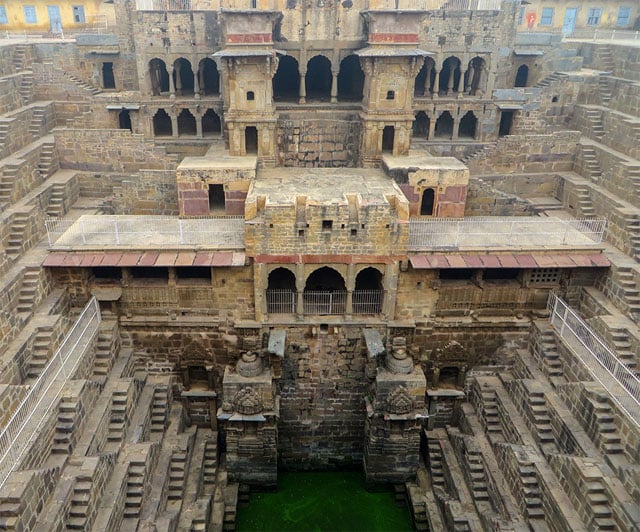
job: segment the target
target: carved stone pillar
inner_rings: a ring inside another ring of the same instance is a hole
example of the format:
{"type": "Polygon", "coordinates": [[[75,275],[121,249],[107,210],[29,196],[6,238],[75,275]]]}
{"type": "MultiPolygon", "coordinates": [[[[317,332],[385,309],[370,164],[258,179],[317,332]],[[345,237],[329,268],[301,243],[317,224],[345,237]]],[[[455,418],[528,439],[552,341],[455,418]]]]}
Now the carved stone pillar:
{"type": "Polygon", "coordinates": [[[431,90],[431,73],[433,69],[433,64],[429,61],[428,65],[426,68],[426,77],[424,85],[423,94],[424,96],[428,95],[431,90]]]}
{"type": "Polygon", "coordinates": [[[177,117],[173,111],[170,116],[172,125],[172,136],[174,137],[178,137],[179,135],[178,126],[178,122],[177,117]]]}
{"type": "Polygon", "coordinates": [[[465,80],[466,70],[461,70],[459,80],[455,90],[460,95],[464,94],[465,84],[465,80]]]}
{"type": "Polygon", "coordinates": [[[306,103],[306,82],[305,84],[306,71],[300,70],[300,74],[299,95],[299,103],[302,104],[306,103]]]}
{"type": "Polygon", "coordinates": [[[230,480],[260,487],[277,487],[277,433],[278,401],[271,368],[265,368],[265,362],[258,353],[249,351],[242,354],[235,367],[227,366],[223,379],[223,396],[222,407],[218,409],[217,416],[226,436],[226,453],[227,469],[230,480]]]}
{"type": "Polygon", "coordinates": [[[438,98],[440,79],[440,75],[441,71],[437,69],[435,71],[435,78],[432,93],[432,97],[434,98],[438,98]]]}
{"type": "Polygon", "coordinates": [[[170,97],[171,99],[175,99],[176,93],[174,79],[173,75],[175,71],[173,67],[171,73],[169,73],[169,87],[170,97]]]}
{"type": "Polygon", "coordinates": [[[468,73],[467,82],[465,88],[465,93],[471,94],[473,90],[473,80],[475,73],[475,69],[472,63],[471,62],[468,69],[468,73]]]}
{"type": "Polygon", "coordinates": [[[453,69],[450,69],[449,77],[448,81],[446,95],[450,95],[453,89],[454,80],[455,72],[455,68],[451,68],[453,69]]]}
{"type": "Polygon", "coordinates": [[[197,69],[194,74],[194,95],[196,99],[200,99],[200,92],[199,77],[200,73],[199,69],[197,69]]]}
{"type": "Polygon", "coordinates": [[[412,478],[419,463],[421,420],[427,417],[424,400],[426,389],[426,379],[419,365],[415,365],[411,357],[407,352],[405,338],[394,338],[386,358],[386,367],[379,367],[371,392],[365,400],[367,415],[365,426],[364,467],[367,485],[372,486],[391,483],[403,483],[412,478]]]}
{"type": "MultiPolygon", "coordinates": [[[[197,138],[203,138],[202,117],[203,116],[199,113],[195,113],[196,125],[196,134],[197,138]]],[[[196,97],[199,97],[199,94],[197,92],[196,97]]]]}
{"type": "Polygon", "coordinates": [[[459,134],[460,116],[455,116],[454,119],[453,125],[452,140],[454,140],[458,139],[459,134]]]}
{"type": "Polygon", "coordinates": [[[175,92],[177,96],[181,96],[182,95],[182,91],[181,68],[181,64],[179,61],[175,64],[174,68],[175,76],[175,92]]]}
{"type": "Polygon", "coordinates": [[[330,92],[331,99],[331,103],[336,103],[337,101],[338,87],[338,72],[334,71],[332,71],[332,75],[331,94],[330,92]]]}

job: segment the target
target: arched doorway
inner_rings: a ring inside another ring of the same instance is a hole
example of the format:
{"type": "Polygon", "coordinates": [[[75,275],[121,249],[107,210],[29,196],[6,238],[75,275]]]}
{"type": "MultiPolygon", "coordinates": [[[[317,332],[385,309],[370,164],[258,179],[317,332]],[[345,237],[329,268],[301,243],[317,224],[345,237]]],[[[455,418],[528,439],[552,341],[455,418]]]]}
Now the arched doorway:
{"type": "Polygon", "coordinates": [[[430,125],[430,119],[424,111],[419,111],[416,115],[413,124],[413,129],[412,127],[414,137],[417,138],[428,140],[428,137],[430,125]]]}
{"type": "Polygon", "coordinates": [[[165,62],[159,58],[154,58],[149,63],[149,71],[152,93],[153,95],[157,96],[163,93],[169,93],[169,77],[165,62]]]}
{"type": "Polygon", "coordinates": [[[462,118],[459,125],[458,136],[461,138],[475,138],[477,126],[477,119],[472,111],[468,111],[462,118]]]}
{"type": "Polygon", "coordinates": [[[305,78],[306,98],[309,99],[325,101],[330,101],[332,79],[331,64],[328,58],[319,54],[308,61],[307,68],[307,72],[305,78]]]}
{"type": "Polygon", "coordinates": [[[201,60],[198,66],[199,76],[199,84],[200,94],[207,95],[215,95],[220,93],[220,78],[216,63],[211,58],[206,58],[201,60]]]}
{"type": "Polygon", "coordinates": [[[203,136],[210,136],[219,135],[221,132],[221,121],[219,116],[212,109],[208,109],[202,117],[202,128],[203,136]]]}
{"type": "Polygon", "coordinates": [[[454,126],[454,122],[452,117],[449,111],[444,111],[439,117],[436,122],[434,136],[437,138],[452,138],[454,126]]]}
{"type": "Polygon", "coordinates": [[[341,63],[337,81],[338,87],[338,100],[343,101],[362,101],[363,97],[364,77],[364,73],[362,70],[359,59],[356,55],[349,55],[343,59],[341,63]]]}
{"type": "Polygon", "coordinates": [[[130,112],[128,109],[124,109],[119,112],[118,119],[119,129],[127,129],[132,131],[132,125],[131,121],[130,112]]]}
{"type": "Polygon", "coordinates": [[[197,133],[196,120],[193,114],[187,109],[182,109],[177,119],[178,125],[178,136],[191,135],[195,136],[197,133]]]}
{"type": "Polygon", "coordinates": [[[529,70],[528,66],[523,64],[518,68],[515,79],[514,87],[526,87],[528,80],[529,70]]]}
{"type": "Polygon", "coordinates": [[[469,63],[467,71],[465,75],[465,85],[464,90],[471,95],[475,95],[478,91],[484,88],[480,86],[483,81],[484,71],[486,67],[486,64],[483,58],[476,56],[469,63]]]}
{"type": "Polygon", "coordinates": [[[294,313],[296,300],[296,281],[295,274],[287,268],[280,267],[273,270],[268,277],[268,283],[266,296],[268,313],[294,313]]]}
{"type": "Polygon", "coordinates": [[[395,130],[394,126],[385,126],[382,133],[382,149],[383,153],[393,153],[394,144],[395,130]]]}
{"type": "Polygon", "coordinates": [[[383,296],[382,273],[374,267],[367,267],[360,271],[356,277],[354,291],[352,297],[352,306],[354,314],[379,314],[382,310],[383,296]]]}
{"type": "Polygon", "coordinates": [[[300,85],[300,78],[298,62],[295,58],[287,55],[280,58],[277,71],[272,80],[273,88],[273,96],[275,101],[298,101],[300,85]]]}
{"type": "Polygon", "coordinates": [[[193,95],[194,91],[194,76],[191,64],[186,58],[178,58],[174,63],[173,79],[176,95],[193,95]]]}
{"type": "Polygon", "coordinates": [[[460,80],[461,72],[460,66],[461,64],[460,60],[454,56],[450,56],[444,61],[439,80],[439,92],[448,95],[452,94],[454,92],[458,92],[460,80]]]}
{"type": "Polygon", "coordinates": [[[153,118],[153,123],[154,135],[157,137],[168,136],[172,136],[173,132],[172,122],[170,117],[163,108],[158,109],[153,118]]]}
{"type": "Polygon", "coordinates": [[[414,96],[427,96],[432,92],[436,74],[435,71],[435,61],[431,58],[427,57],[424,62],[424,63],[415,79],[414,90],[414,96]]]}
{"type": "Polygon", "coordinates": [[[346,307],[346,285],[344,279],[340,273],[334,269],[326,266],[318,269],[311,273],[308,277],[305,285],[303,297],[305,314],[344,314],[346,307]]]}
{"type": "Polygon", "coordinates": [[[435,200],[435,192],[433,188],[428,188],[423,191],[421,200],[420,209],[420,216],[432,216],[434,212],[435,200]]]}

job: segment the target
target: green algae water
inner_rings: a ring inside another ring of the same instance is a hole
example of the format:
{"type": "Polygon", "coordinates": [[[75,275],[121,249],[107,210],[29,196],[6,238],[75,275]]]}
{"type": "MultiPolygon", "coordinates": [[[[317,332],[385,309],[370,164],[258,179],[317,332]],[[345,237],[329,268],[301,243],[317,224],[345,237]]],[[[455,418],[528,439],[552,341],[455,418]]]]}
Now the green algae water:
{"type": "Polygon", "coordinates": [[[413,530],[410,514],[406,508],[400,508],[396,506],[393,494],[389,492],[367,492],[364,487],[364,478],[361,472],[315,472],[311,473],[279,473],[278,478],[278,492],[252,492],[249,504],[245,507],[238,507],[236,526],[239,532],[255,531],[338,532],[401,532],[413,530]]]}

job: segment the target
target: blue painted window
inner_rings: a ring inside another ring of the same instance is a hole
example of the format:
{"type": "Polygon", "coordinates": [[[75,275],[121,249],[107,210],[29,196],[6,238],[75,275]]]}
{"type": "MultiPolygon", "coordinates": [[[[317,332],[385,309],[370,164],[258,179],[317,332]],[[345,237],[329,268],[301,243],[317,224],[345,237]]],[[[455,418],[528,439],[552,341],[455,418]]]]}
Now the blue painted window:
{"type": "Polygon", "coordinates": [[[8,19],[7,15],[6,8],[5,6],[0,6],[0,24],[8,24],[8,19]]]}
{"type": "Polygon", "coordinates": [[[37,22],[37,17],[35,7],[32,5],[24,5],[23,8],[25,20],[26,23],[32,24],[36,24],[37,22]]]}
{"type": "Polygon", "coordinates": [[[73,18],[75,23],[84,23],[86,22],[85,15],[84,6],[80,5],[75,5],[77,6],[72,6],[73,14],[73,18]]]}
{"type": "Polygon", "coordinates": [[[628,27],[630,23],[631,13],[631,7],[619,7],[616,25],[618,27],[628,27]]]}
{"type": "Polygon", "coordinates": [[[597,26],[600,24],[602,13],[602,8],[590,8],[588,11],[587,21],[587,25],[592,26],[597,26]]]}
{"type": "Polygon", "coordinates": [[[517,20],[517,24],[520,25],[523,23],[525,11],[525,7],[521,7],[519,10],[518,18],[517,20]]]}
{"type": "Polygon", "coordinates": [[[554,8],[543,8],[541,17],[540,21],[540,25],[543,26],[550,26],[553,24],[554,8]]]}

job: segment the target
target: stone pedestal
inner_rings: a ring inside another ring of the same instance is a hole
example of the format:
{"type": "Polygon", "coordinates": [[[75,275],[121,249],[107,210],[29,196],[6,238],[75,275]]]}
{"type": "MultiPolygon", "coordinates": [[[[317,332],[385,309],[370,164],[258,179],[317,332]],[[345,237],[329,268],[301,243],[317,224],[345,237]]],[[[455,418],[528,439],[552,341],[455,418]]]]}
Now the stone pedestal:
{"type": "Polygon", "coordinates": [[[419,464],[420,433],[422,421],[426,416],[425,403],[426,379],[420,367],[415,365],[404,349],[397,350],[393,352],[401,351],[398,356],[388,355],[387,368],[379,368],[371,395],[366,399],[367,417],[365,428],[364,468],[367,486],[372,487],[381,484],[390,484],[403,483],[414,477],[419,464]]]}
{"type": "Polygon", "coordinates": [[[227,469],[230,480],[262,488],[275,488],[277,484],[277,432],[278,400],[271,370],[263,367],[263,361],[255,353],[243,354],[235,369],[226,367],[223,381],[223,401],[217,417],[226,438],[226,451],[227,469]]]}

